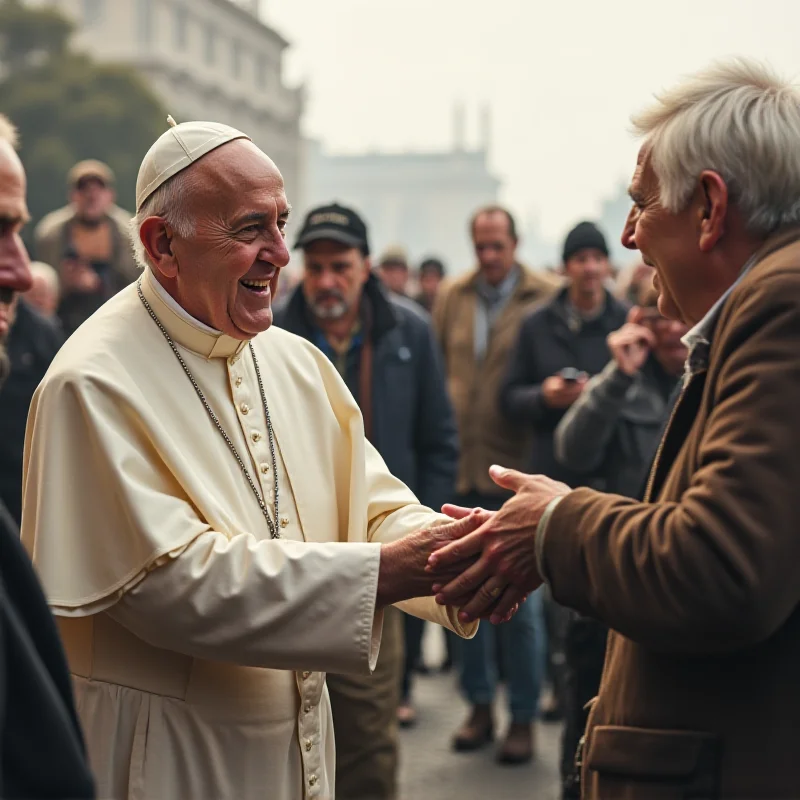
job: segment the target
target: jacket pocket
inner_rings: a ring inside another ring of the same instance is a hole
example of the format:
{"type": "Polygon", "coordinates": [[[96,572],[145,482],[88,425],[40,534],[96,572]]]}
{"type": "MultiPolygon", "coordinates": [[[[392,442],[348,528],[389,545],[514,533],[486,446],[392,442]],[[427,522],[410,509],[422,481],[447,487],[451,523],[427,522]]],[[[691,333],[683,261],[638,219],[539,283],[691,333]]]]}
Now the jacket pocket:
{"type": "Polygon", "coordinates": [[[609,800],[713,800],[719,797],[721,741],[716,734],[692,731],[651,729],[615,726],[597,726],[591,733],[586,759],[588,790],[588,797],[609,800]]]}

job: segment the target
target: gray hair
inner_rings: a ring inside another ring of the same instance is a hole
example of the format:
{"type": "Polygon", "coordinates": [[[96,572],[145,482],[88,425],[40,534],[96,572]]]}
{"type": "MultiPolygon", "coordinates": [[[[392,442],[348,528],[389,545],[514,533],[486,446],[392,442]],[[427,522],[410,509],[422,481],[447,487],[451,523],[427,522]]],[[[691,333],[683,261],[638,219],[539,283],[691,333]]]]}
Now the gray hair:
{"type": "Polygon", "coordinates": [[[12,148],[16,150],[18,146],[19,137],[17,129],[5,114],[0,114],[0,141],[4,141],[11,145],[12,148]]]}
{"type": "Polygon", "coordinates": [[[176,234],[182,237],[191,236],[195,230],[194,221],[186,210],[187,193],[191,190],[192,177],[188,169],[180,172],[160,186],[146,199],[137,213],[130,222],[130,231],[135,261],[142,270],[153,265],[141,239],[141,227],[145,220],[153,216],[163,218],[176,234]]]}
{"type": "Polygon", "coordinates": [[[800,223],[800,95],[796,86],[776,75],[769,67],[748,59],[737,58],[716,63],[657,96],[656,103],[632,118],[635,134],[645,138],[651,154],[653,168],[659,180],[662,206],[674,214],[685,208],[703,170],[714,170],[725,180],[732,200],[743,213],[747,227],[754,234],[765,235],[782,227],[800,223]]]}

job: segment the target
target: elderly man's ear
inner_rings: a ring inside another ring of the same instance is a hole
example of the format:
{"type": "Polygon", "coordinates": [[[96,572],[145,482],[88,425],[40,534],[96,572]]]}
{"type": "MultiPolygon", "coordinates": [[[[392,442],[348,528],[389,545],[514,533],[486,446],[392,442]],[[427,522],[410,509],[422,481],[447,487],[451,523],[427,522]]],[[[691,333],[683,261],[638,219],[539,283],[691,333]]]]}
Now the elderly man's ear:
{"type": "Polygon", "coordinates": [[[172,230],[162,217],[148,217],[142,224],[140,230],[140,238],[154,267],[165,277],[173,278],[177,275],[178,267],[172,248],[172,230]]]}
{"type": "Polygon", "coordinates": [[[697,195],[697,210],[699,234],[699,244],[701,251],[706,252],[710,251],[722,237],[725,231],[725,224],[729,206],[729,197],[728,188],[723,179],[719,174],[711,170],[705,170],[701,175],[697,195]]]}

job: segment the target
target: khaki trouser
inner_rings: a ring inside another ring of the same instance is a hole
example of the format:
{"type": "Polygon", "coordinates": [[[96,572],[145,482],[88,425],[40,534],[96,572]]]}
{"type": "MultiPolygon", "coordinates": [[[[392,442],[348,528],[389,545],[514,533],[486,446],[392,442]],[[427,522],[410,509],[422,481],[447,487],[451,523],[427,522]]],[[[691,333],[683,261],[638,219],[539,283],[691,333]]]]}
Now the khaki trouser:
{"type": "Polygon", "coordinates": [[[332,708],[336,745],[336,800],[393,800],[397,794],[398,740],[396,712],[400,699],[403,653],[402,612],[390,607],[385,612],[381,647],[375,671],[371,676],[328,674],[327,681],[332,708]]]}

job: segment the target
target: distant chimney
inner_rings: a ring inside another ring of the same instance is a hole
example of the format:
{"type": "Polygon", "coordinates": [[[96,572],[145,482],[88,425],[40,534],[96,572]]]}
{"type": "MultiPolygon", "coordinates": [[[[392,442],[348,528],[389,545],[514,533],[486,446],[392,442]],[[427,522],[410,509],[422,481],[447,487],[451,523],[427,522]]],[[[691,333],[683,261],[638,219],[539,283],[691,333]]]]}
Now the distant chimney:
{"type": "Polygon", "coordinates": [[[463,103],[458,102],[454,105],[453,114],[454,151],[461,152],[465,151],[466,135],[465,109],[463,103]]]}
{"type": "Polygon", "coordinates": [[[481,109],[480,128],[480,147],[487,154],[491,148],[492,123],[491,116],[491,107],[486,103],[481,109]]]}

